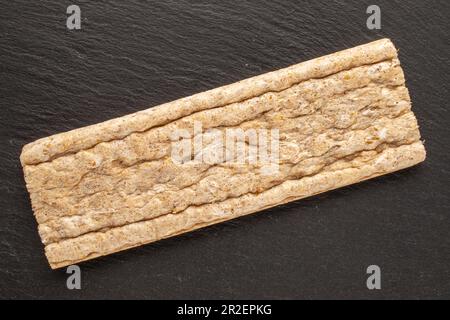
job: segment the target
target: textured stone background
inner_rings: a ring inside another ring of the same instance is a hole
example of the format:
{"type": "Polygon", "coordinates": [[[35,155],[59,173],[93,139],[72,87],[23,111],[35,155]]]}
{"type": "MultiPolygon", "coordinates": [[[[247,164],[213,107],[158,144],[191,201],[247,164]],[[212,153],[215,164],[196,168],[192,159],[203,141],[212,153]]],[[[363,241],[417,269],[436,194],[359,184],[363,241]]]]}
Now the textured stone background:
{"type": "Polygon", "coordinates": [[[382,10],[382,31],[371,31],[366,28],[366,7],[374,1],[240,1],[235,3],[220,1],[166,1],[162,3],[148,1],[34,1],[3,1],[0,16],[1,107],[0,124],[2,147],[0,151],[0,298],[450,298],[449,144],[450,140],[448,105],[449,44],[448,40],[450,5],[448,1],[376,1],[382,10]],[[404,171],[174,238],[82,264],[82,290],[68,291],[65,270],[51,271],[45,259],[25,187],[18,157],[24,144],[44,136],[95,123],[198,92],[376,39],[390,36],[398,48],[416,114],[428,153],[425,164],[404,171]],[[69,4],[79,4],[82,11],[82,31],[68,31],[65,25],[66,9],[69,4]],[[366,290],[366,266],[378,264],[382,270],[382,291],[366,290]]]}

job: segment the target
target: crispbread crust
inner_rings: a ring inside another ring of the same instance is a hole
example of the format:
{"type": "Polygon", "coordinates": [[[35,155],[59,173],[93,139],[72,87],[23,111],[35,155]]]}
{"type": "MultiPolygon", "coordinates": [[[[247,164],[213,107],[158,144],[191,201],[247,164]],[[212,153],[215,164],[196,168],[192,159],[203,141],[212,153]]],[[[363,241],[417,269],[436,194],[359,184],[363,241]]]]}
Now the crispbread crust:
{"type": "Polygon", "coordinates": [[[389,39],[377,41],[191,96],[110,121],[41,139],[24,147],[21,157],[25,178],[47,257],[52,268],[57,268],[158,240],[330,190],[415,165],[425,159],[424,149],[395,47],[389,39]],[[276,129],[280,130],[279,170],[271,175],[264,175],[252,164],[218,163],[176,164],[171,157],[171,133],[178,129],[192,129],[195,122],[202,122],[203,130],[214,129],[223,131],[229,128],[252,129],[276,129]]]}

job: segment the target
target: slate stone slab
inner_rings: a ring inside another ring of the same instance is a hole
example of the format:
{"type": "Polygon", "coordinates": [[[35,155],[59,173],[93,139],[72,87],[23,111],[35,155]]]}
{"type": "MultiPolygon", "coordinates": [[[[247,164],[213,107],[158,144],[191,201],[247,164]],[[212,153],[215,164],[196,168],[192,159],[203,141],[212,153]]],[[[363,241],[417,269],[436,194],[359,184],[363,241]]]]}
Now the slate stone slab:
{"type": "Polygon", "coordinates": [[[19,0],[2,3],[0,14],[1,107],[0,194],[0,298],[450,298],[449,182],[449,144],[448,83],[449,47],[448,43],[450,4],[446,1],[421,2],[413,1],[376,1],[382,10],[382,30],[367,30],[366,25],[368,3],[357,1],[246,1],[231,3],[220,1],[126,1],[76,1],[82,12],[82,30],[69,31],[66,27],[66,7],[74,2],[53,0],[34,2],[19,0]],[[82,265],[82,290],[67,290],[65,270],[50,271],[46,263],[25,187],[19,157],[22,146],[38,138],[127,114],[154,105],[374,40],[383,37],[390,37],[398,48],[407,83],[428,153],[427,161],[418,167],[230,222],[91,262],[82,265]],[[380,265],[382,272],[382,291],[369,291],[366,287],[366,267],[372,264],[380,265]]]}

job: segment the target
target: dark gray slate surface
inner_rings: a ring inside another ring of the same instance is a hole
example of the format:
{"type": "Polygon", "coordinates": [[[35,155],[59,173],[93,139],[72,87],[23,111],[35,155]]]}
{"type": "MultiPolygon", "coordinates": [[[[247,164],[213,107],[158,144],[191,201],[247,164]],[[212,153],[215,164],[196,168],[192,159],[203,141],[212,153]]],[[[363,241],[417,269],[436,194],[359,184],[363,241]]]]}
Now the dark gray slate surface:
{"type": "Polygon", "coordinates": [[[2,0],[0,14],[1,107],[0,124],[2,147],[0,151],[0,298],[410,298],[450,298],[449,181],[449,62],[448,19],[450,8],[448,1],[376,1],[382,10],[382,31],[371,31],[366,28],[366,8],[373,1],[166,1],[162,3],[146,1],[10,1],[2,0]],[[427,162],[414,168],[185,235],[82,264],[82,291],[66,290],[64,270],[50,271],[36,229],[18,158],[22,145],[44,136],[95,123],[198,92],[339,50],[387,36],[392,38],[398,48],[412,98],[428,153],[427,162]],[[80,4],[82,12],[82,31],[67,31],[65,24],[67,5],[80,4]],[[382,270],[382,290],[374,292],[366,289],[366,266],[378,264],[382,270]]]}

